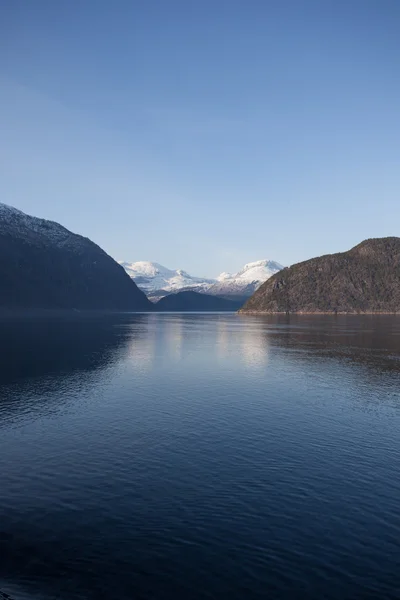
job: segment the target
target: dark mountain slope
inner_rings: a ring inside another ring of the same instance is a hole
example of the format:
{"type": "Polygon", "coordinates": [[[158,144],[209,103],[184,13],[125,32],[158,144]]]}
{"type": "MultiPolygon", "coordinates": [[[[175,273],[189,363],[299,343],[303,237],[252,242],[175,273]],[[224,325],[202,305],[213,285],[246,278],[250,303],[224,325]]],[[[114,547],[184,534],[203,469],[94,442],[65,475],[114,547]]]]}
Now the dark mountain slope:
{"type": "Polygon", "coordinates": [[[266,281],[245,304],[241,312],[296,313],[349,313],[400,312],[400,237],[383,238],[366,240],[347,252],[319,257],[294,265],[279,272],[266,281]]]}
{"type": "Polygon", "coordinates": [[[0,307],[15,308],[45,308],[111,310],[149,310],[153,307],[144,293],[140,291],[121,266],[117,263],[98,246],[86,238],[72,233],[57,223],[29,216],[11,207],[0,203],[0,307]]]}
{"type": "Polygon", "coordinates": [[[241,307],[243,303],[192,291],[184,291],[168,295],[159,300],[155,305],[155,310],[160,311],[236,311],[241,307]]]}

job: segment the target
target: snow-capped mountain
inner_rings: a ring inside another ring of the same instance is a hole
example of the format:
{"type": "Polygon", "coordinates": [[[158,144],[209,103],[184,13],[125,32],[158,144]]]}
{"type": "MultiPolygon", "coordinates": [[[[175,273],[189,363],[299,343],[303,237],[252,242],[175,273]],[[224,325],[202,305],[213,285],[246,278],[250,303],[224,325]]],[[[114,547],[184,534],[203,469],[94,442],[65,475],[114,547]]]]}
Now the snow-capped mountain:
{"type": "Polygon", "coordinates": [[[122,261],[118,261],[119,263],[142,290],[150,296],[162,297],[168,293],[180,291],[186,289],[195,289],[198,291],[207,289],[210,285],[214,284],[217,280],[195,277],[190,275],[182,270],[171,270],[155,262],[141,261],[131,263],[122,261]]]}
{"type": "Polygon", "coordinates": [[[237,274],[223,273],[216,279],[201,278],[192,276],[182,270],[171,270],[157,263],[144,261],[132,263],[122,261],[118,261],[139,287],[153,299],[160,298],[168,293],[186,290],[192,290],[220,296],[250,296],[265,280],[284,267],[278,263],[266,259],[246,264],[237,274]]]}
{"type": "Polygon", "coordinates": [[[249,263],[247,263],[237,274],[223,273],[217,278],[218,282],[238,280],[249,283],[258,281],[262,282],[283,268],[283,266],[276,262],[265,259],[249,263]]]}
{"type": "Polygon", "coordinates": [[[248,263],[238,272],[234,274],[227,273],[223,273],[217,278],[217,282],[208,288],[207,293],[217,295],[222,295],[226,296],[237,295],[250,296],[268,279],[284,267],[279,263],[265,259],[248,263]]]}

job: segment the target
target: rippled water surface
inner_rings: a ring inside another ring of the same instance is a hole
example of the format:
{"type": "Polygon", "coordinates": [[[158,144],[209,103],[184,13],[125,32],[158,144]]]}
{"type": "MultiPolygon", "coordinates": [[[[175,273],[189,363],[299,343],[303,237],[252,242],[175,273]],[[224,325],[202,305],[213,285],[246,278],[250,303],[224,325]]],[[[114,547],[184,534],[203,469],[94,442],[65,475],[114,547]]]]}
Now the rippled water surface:
{"type": "Polygon", "coordinates": [[[99,599],[171,598],[204,599],[300,598],[325,599],[400,598],[400,317],[333,317],[261,318],[222,314],[150,315],[53,317],[0,320],[2,359],[0,366],[0,589],[16,598],[99,599]]]}

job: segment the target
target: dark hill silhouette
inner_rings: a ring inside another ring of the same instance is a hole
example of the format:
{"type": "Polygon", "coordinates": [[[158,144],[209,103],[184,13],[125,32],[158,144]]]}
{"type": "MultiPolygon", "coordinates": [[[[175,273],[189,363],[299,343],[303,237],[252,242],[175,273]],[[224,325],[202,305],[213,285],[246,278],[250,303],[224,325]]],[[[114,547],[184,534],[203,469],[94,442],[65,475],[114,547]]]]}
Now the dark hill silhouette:
{"type": "Polygon", "coordinates": [[[158,301],[155,305],[155,310],[160,311],[236,311],[242,306],[243,302],[230,300],[216,296],[190,291],[184,291],[165,296],[158,301]]]}
{"type": "Polygon", "coordinates": [[[346,252],[322,256],[296,264],[279,272],[266,281],[243,306],[241,313],[393,313],[400,312],[400,237],[388,237],[386,238],[368,239],[346,252]]]}
{"type": "Polygon", "coordinates": [[[98,246],[87,238],[74,234],[59,224],[27,215],[20,211],[0,203],[0,308],[33,308],[109,310],[151,310],[152,304],[126,273],[123,268],[98,246]]]}

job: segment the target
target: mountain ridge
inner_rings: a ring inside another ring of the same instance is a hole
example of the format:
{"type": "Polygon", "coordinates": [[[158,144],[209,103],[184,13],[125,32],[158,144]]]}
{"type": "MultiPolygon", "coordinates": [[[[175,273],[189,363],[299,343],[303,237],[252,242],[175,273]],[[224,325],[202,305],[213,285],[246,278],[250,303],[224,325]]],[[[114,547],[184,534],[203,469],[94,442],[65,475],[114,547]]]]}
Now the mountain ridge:
{"type": "Polygon", "coordinates": [[[400,312],[400,238],[396,237],[367,239],[345,252],[330,254],[310,259],[284,269],[265,282],[245,304],[239,312],[244,313],[301,313],[354,314],[395,313],[400,312]]]}
{"type": "Polygon", "coordinates": [[[139,261],[132,263],[125,261],[117,261],[138,286],[141,289],[147,294],[151,296],[157,296],[159,292],[167,294],[171,292],[181,291],[187,288],[195,289],[198,288],[204,288],[215,282],[215,280],[206,278],[194,277],[190,275],[185,271],[181,269],[174,270],[163,266],[160,263],[147,261],[139,261]]]}
{"type": "Polygon", "coordinates": [[[240,297],[249,297],[267,278],[284,267],[276,262],[265,259],[245,264],[241,270],[234,274],[228,273],[221,273],[219,277],[214,279],[195,277],[180,269],[175,270],[169,269],[159,263],[147,261],[138,261],[134,263],[123,261],[118,261],[139,287],[153,299],[158,299],[172,292],[185,291],[195,291],[223,297],[235,296],[240,297]]]}
{"type": "Polygon", "coordinates": [[[151,310],[152,306],[146,296],[134,283],[120,266],[99,246],[87,238],[72,232],[56,222],[29,215],[7,204],[0,203],[0,295],[0,308],[82,309],[91,310],[151,310]]]}

